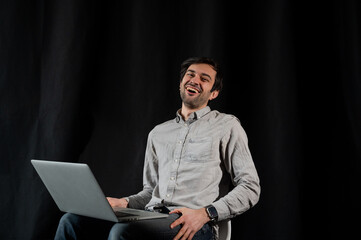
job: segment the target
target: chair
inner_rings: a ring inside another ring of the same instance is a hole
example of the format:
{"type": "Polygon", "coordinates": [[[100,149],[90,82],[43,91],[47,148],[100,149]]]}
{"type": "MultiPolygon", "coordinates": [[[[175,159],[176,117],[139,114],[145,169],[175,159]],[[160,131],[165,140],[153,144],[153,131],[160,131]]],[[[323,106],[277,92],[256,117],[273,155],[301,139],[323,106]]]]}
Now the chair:
{"type": "Polygon", "coordinates": [[[226,221],[222,221],[218,222],[219,230],[219,239],[222,240],[230,240],[231,238],[231,220],[224,220],[226,221]]]}

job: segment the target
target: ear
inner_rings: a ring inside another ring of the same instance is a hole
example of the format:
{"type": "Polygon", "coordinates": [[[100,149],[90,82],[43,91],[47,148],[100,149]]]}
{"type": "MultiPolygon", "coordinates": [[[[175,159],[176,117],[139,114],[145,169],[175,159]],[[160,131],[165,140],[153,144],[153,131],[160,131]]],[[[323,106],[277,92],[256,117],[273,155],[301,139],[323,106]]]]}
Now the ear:
{"type": "Polygon", "coordinates": [[[219,90],[213,90],[215,91],[211,92],[211,94],[208,100],[210,101],[211,100],[215,99],[218,95],[219,94],[219,90]]]}

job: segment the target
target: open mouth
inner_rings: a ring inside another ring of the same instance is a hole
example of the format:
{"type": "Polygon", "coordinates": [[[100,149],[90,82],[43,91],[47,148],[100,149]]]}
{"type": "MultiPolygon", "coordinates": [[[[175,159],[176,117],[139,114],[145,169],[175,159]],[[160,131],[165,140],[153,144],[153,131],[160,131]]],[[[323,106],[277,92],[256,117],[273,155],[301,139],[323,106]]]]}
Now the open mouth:
{"type": "Polygon", "coordinates": [[[201,92],[200,89],[199,89],[196,87],[188,85],[188,86],[185,87],[185,88],[188,92],[192,94],[196,94],[201,92]]]}

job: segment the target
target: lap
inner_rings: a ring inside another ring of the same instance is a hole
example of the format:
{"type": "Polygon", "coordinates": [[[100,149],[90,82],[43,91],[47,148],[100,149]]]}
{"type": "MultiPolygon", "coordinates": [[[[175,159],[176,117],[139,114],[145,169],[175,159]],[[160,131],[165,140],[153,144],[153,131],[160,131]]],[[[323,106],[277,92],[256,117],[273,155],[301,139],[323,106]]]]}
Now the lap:
{"type": "MultiPolygon", "coordinates": [[[[180,217],[178,214],[170,214],[169,217],[160,219],[152,219],[132,222],[126,223],[118,223],[114,224],[110,232],[109,239],[107,240],[120,240],[125,239],[129,240],[142,239],[151,239],[164,240],[173,239],[177,234],[181,228],[181,226],[178,226],[173,229],[170,228],[171,223],[173,223],[176,219],[180,217]]],[[[212,228],[209,224],[205,224],[202,229],[197,232],[193,238],[195,240],[209,240],[213,239],[213,233],[212,228]]]]}
{"type": "Polygon", "coordinates": [[[171,214],[166,218],[156,219],[152,219],[123,223],[118,223],[114,224],[110,232],[109,238],[110,240],[117,239],[144,239],[144,235],[149,239],[170,239],[174,237],[180,229],[180,225],[173,229],[170,228],[171,223],[175,221],[180,216],[177,214],[171,214]]]}
{"type": "MultiPolygon", "coordinates": [[[[80,236],[85,236],[84,238],[97,235],[97,239],[105,239],[108,237],[109,240],[118,240],[125,239],[129,240],[134,239],[173,239],[182,226],[178,226],[173,229],[170,228],[170,224],[180,217],[178,214],[170,214],[168,218],[152,219],[123,223],[117,223],[86,217],[80,216],[73,214],[65,214],[59,224],[71,224],[79,237],[78,239],[84,239],[80,236]]],[[[212,231],[210,226],[207,223],[201,230],[197,232],[193,239],[212,239],[212,231]]]]}

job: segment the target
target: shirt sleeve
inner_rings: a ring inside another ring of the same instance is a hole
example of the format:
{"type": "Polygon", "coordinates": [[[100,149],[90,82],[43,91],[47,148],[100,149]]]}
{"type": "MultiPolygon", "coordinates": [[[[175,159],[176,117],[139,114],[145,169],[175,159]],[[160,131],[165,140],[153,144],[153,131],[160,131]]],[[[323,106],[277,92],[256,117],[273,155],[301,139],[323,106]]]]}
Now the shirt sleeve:
{"type": "Polygon", "coordinates": [[[143,190],[136,194],[128,197],[129,201],[128,206],[130,208],[140,209],[144,209],[151,199],[153,191],[155,187],[158,183],[158,161],[157,157],[152,141],[152,131],[148,136],[147,146],[146,149],[144,165],[143,174],[143,190]]]}
{"type": "Polygon", "coordinates": [[[221,141],[221,157],[224,163],[226,171],[230,174],[234,188],[226,195],[212,204],[217,209],[218,215],[218,221],[222,220],[232,218],[246,211],[258,202],[260,194],[260,186],[259,179],[251,154],[249,149],[247,136],[238,119],[234,117],[231,122],[227,123],[227,126],[230,126],[230,130],[226,134],[221,141]]]}

